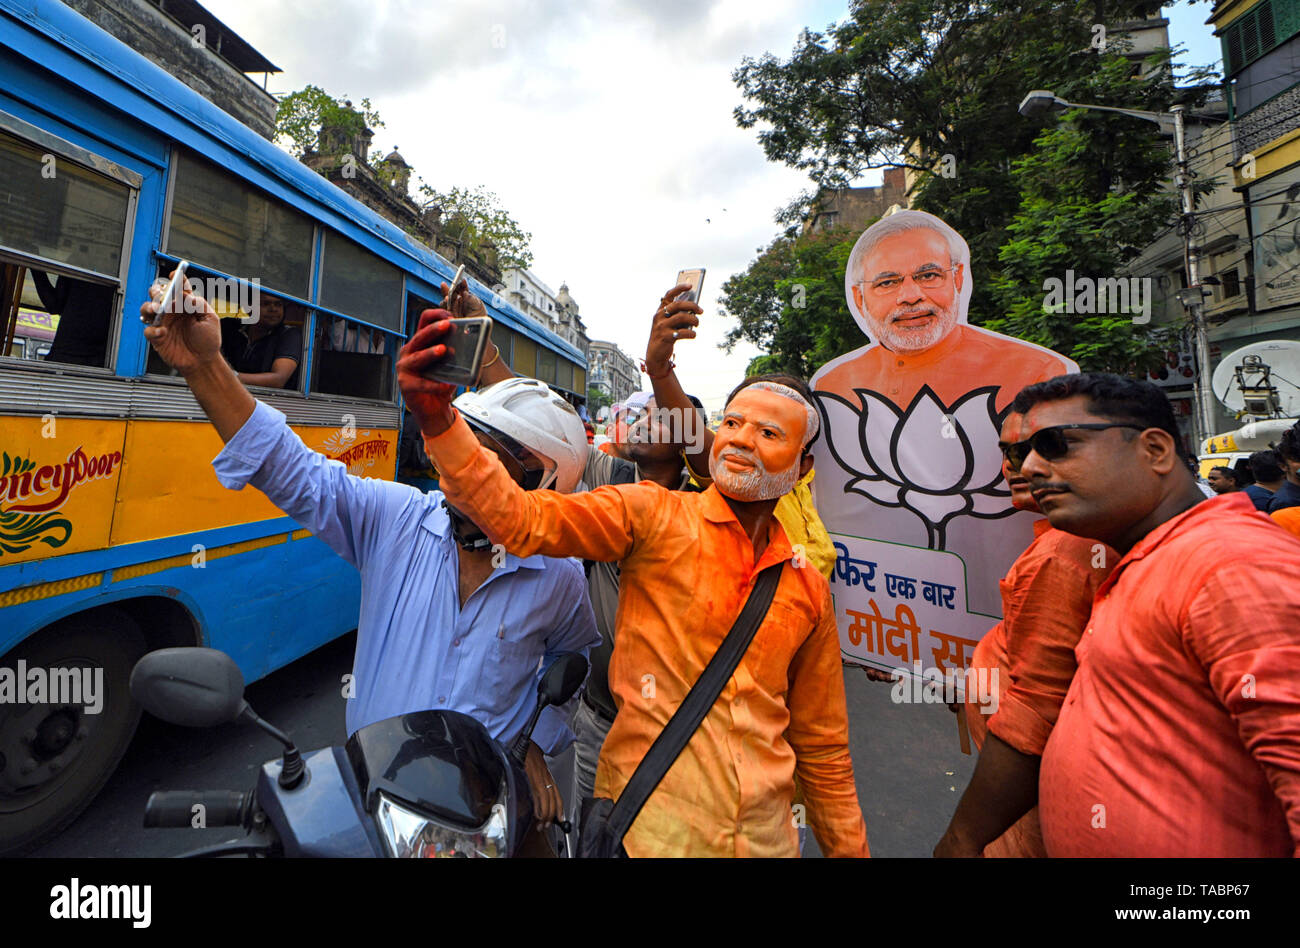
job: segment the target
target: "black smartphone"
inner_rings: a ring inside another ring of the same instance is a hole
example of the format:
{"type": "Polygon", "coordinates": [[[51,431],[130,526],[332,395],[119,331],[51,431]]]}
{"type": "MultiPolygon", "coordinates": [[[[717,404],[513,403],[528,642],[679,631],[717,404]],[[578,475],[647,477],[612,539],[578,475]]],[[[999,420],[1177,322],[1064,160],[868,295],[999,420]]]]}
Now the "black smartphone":
{"type": "Polygon", "coordinates": [[[450,319],[451,331],[436,343],[448,346],[449,352],[446,358],[424,373],[424,377],[437,381],[463,386],[474,385],[480,371],[486,346],[492,327],[492,320],[487,317],[450,319]]]}
{"type": "Polygon", "coordinates": [[[690,284],[691,289],[681,292],[675,299],[699,304],[703,280],[706,272],[704,268],[698,268],[679,271],[675,284],[690,284]]]}

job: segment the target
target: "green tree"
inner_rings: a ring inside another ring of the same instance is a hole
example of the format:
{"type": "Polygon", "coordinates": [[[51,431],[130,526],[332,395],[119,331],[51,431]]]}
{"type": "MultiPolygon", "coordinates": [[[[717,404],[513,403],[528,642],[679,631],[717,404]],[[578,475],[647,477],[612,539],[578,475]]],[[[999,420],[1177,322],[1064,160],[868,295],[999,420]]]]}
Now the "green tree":
{"type": "Polygon", "coordinates": [[[608,407],[612,404],[612,397],[600,388],[590,387],[588,390],[587,409],[589,417],[594,421],[600,409],[608,407]]]}
{"type": "MultiPolygon", "coordinates": [[[[1073,110],[1038,135],[1032,152],[1013,163],[1012,178],[1021,196],[1018,207],[1007,228],[1008,239],[999,252],[1000,269],[990,283],[1001,317],[986,321],[986,327],[1047,346],[1076,360],[1084,370],[1141,371],[1159,361],[1171,342],[1171,329],[1134,322],[1130,313],[1079,314],[1065,312],[1065,304],[1048,306],[1046,279],[1065,279],[1066,271],[1095,280],[1119,278],[1125,263],[1136,256],[1176,218],[1177,200],[1164,186],[1171,158],[1154,125],[1138,119],[1085,110],[1073,110]]],[[[1086,101],[1099,104],[1141,103],[1158,108],[1168,103],[1169,87],[1158,79],[1136,79],[1122,59],[1110,61],[1090,80],[1086,101]]]]}
{"type": "MultiPolygon", "coordinates": [[[[1001,267],[999,252],[1021,198],[1010,170],[1014,161],[1032,151],[1035,137],[1052,118],[1033,122],[1017,114],[1019,102],[1030,89],[1048,88],[1065,98],[1084,102],[1091,78],[1110,61],[1124,61],[1121,45],[1111,36],[1101,51],[1094,26],[1139,19],[1161,7],[1150,0],[854,0],[847,18],[821,32],[804,29],[787,61],[769,54],[744,60],[732,77],[749,103],[734,110],[741,128],[762,127],[757,136],[768,159],[806,171],[816,188],[847,187],[869,168],[908,167],[921,174],[910,205],[940,215],[969,240],[976,279],[970,313],[972,323],[997,314],[990,279],[1001,267]]],[[[783,210],[777,219],[787,224],[800,220],[816,197],[810,191],[783,210]]],[[[1131,108],[1153,107],[1148,101],[1123,103],[1131,108]]]]}
{"type": "Polygon", "coordinates": [[[843,228],[801,236],[780,235],[743,271],[722,284],[722,315],[734,318],[738,324],[729,330],[722,345],[729,353],[739,341],[748,341],[766,351],[751,361],[746,373],[787,372],[806,378],[828,360],[864,344],[863,336],[848,310],[843,288],[844,270],[857,233],[843,228]]]}
{"type": "Polygon", "coordinates": [[[295,157],[302,158],[306,153],[316,151],[320,145],[319,137],[322,126],[339,129],[338,148],[342,148],[365,128],[378,129],[385,125],[378,113],[374,111],[368,98],[361,101],[360,110],[348,107],[346,97],[338,100],[316,85],[309,85],[301,89],[283,96],[277,105],[276,130],[277,140],[285,144],[295,157]]]}
{"type": "Polygon", "coordinates": [[[456,187],[447,192],[439,192],[422,182],[418,189],[427,200],[441,207],[445,234],[476,254],[481,254],[489,242],[495,247],[501,267],[526,269],[532,264],[533,258],[530,248],[531,234],[522,230],[518,223],[502,208],[498,196],[481,185],[472,189],[456,187]]]}

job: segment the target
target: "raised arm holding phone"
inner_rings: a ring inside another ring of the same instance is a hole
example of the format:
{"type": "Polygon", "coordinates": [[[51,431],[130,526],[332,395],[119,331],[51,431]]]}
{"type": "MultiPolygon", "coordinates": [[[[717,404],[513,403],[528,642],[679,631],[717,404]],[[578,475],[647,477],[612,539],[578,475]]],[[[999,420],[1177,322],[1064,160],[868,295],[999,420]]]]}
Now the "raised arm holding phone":
{"type": "Polygon", "coordinates": [[[485,452],[451,401],[455,389],[424,377],[446,353],[447,319],[427,311],[398,365],[399,383],[424,432],[426,449],[438,467],[448,499],[480,526],[489,539],[520,555],[579,556],[623,565],[616,644],[609,680],[619,711],[599,756],[596,795],[612,799],[619,795],[722,641],[765,568],[780,568],[777,590],[751,646],[676,762],[653,791],[624,841],[632,856],[794,856],[799,851],[792,811],[796,771],[806,797],[809,820],[826,855],[863,857],[869,853],[849,755],[843,677],[828,584],[816,570],[799,568],[784,531],[771,515],[778,498],[812,465],[808,447],[820,426],[815,410],[799,393],[773,382],[750,386],[731,399],[709,463],[714,482],[704,493],[673,492],[651,483],[617,485],[573,495],[519,489],[490,450],[485,452]]]}
{"type": "MultiPolygon", "coordinates": [[[[495,739],[508,744],[521,732],[534,706],[539,670],[567,652],[586,653],[599,642],[581,568],[573,561],[509,556],[501,563],[470,523],[444,504],[443,495],[392,482],[349,475],[344,465],[308,448],[287,425],[283,414],[253,398],[222,356],[219,320],[208,304],[185,286],[166,313],[158,310],[165,289],[155,286],[141,310],[145,336],[162,358],[183,376],[226,446],[212,463],[219,482],[231,490],[251,484],[360,571],[363,591],[354,668],[356,695],[347,702],[348,734],[370,723],[407,712],[439,708],[461,711],[478,719],[495,739]]],[[[505,407],[495,406],[498,424],[507,425],[511,414],[527,416],[515,426],[521,436],[507,448],[483,426],[473,438],[506,464],[516,484],[532,478],[564,491],[576,485],[575,458],[588,447],[580,423],[555,410],[545,398],[525,392],[505,407]],[[551,455],[529,449],[545,442],[551,455]]],[[[539,824],[559,820],[562,800],[542,756],[566,748],[573,738],[559,711],[548,707],[535,730],[526,765],[539,824]]],[[[486,392],[465,396],[467,401],[489,411],[494,407],[486,392]]],[[[411,390],[413,412],[427,411],[427,396],[411,390]]],[[[449,397],[452,387],[420,380],[449,397]]]]}

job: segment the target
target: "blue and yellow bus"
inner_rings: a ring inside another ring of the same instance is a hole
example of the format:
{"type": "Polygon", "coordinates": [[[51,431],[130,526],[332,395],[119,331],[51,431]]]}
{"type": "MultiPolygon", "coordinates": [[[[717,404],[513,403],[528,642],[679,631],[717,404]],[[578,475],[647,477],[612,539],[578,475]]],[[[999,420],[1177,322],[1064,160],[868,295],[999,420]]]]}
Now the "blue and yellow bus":
{"type": "MultiPolygon", "coordinates": [[[[198,644],[226,650],[252,682],[357,626],[359,575],[254,490],[225,491],[209,466],[221,443],[186,386],[149,350],[137,313],[151,283],[182,259],[192,261],[190,276],[278,298],[301,351],[299,369],[283,389],[253,388],[255,395],[283,412],[305,442],[365,476],[395,478],[402,407],[395,379],[395,355],[421,310],[441,299],[437,286],[454,272],[449,263],[62,3],[0,0],[0,657],[0,852],[20,851],[64,828],[104,785],[131,740],[140,713],[126,689],[134,659],[150,648],[198,644]]],[[[582,352],[471,281],[496,322],[495,341],[516,372],[542,378],[578,401],[585,393],[586,363],[582,352]]]]}

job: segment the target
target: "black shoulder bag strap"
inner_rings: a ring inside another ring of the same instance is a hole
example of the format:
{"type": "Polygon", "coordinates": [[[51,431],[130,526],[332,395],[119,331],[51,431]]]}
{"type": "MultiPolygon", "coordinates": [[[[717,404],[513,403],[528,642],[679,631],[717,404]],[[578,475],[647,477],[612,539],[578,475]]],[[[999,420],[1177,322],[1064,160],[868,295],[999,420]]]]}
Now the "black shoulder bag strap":
{"type": "Polygon", "coordinates": [[[689,742],[721,694],[751,643],[772,602],[784,565],[783,561],[765,568],[759,576],[741,612],[722,643],[691,690],[640,763],[611,810],[608,821],[608,830],[615,846],[619,844],[650,796],[689,742]]]}

